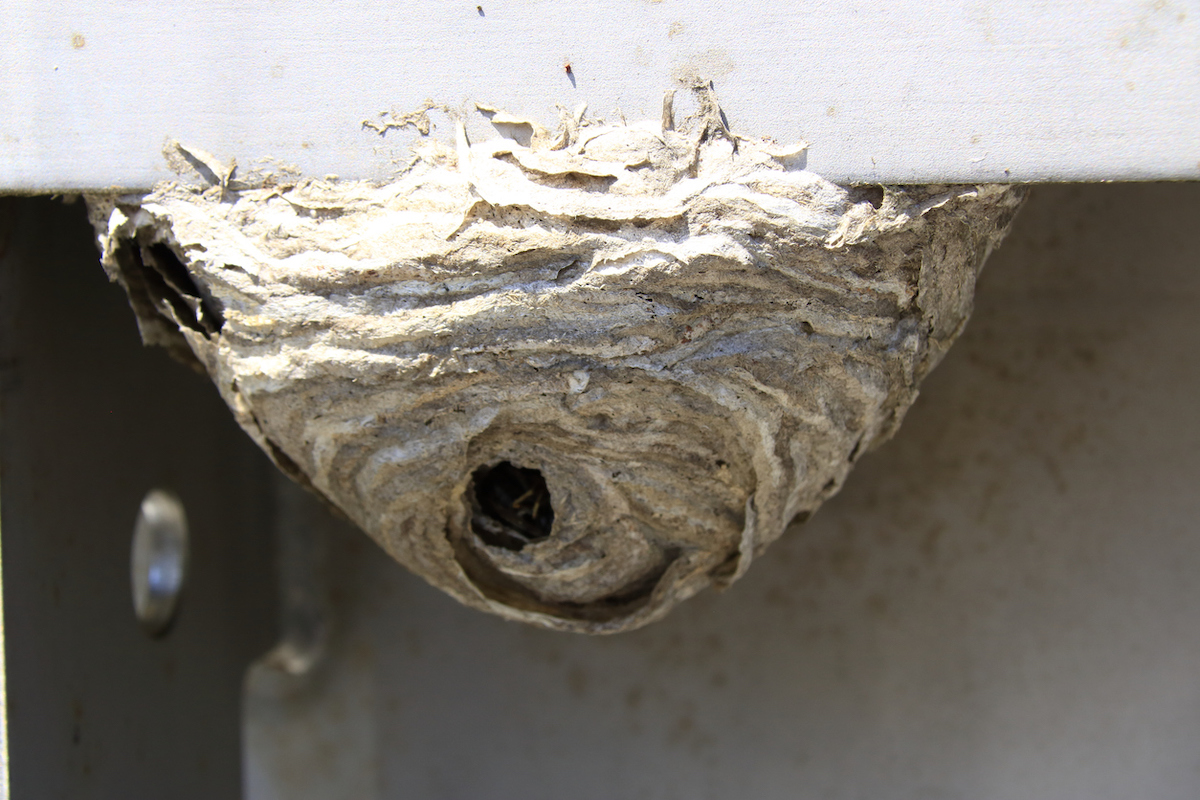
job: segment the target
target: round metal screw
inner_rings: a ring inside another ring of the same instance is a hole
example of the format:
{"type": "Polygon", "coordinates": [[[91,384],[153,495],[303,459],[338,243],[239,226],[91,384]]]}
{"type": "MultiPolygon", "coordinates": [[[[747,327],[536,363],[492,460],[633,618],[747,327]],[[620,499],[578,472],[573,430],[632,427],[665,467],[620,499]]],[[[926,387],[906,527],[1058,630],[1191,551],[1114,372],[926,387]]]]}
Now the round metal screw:
{"type": "Polygon", "coordinates": [[[186,577],[188,554],[188,527],[183,503],[173,492],[154,488],[143,498],[134,527],[131,554],[131,581],[135,615],[148,635],[157,636],[164,634],[174,619],[186,577]]]}

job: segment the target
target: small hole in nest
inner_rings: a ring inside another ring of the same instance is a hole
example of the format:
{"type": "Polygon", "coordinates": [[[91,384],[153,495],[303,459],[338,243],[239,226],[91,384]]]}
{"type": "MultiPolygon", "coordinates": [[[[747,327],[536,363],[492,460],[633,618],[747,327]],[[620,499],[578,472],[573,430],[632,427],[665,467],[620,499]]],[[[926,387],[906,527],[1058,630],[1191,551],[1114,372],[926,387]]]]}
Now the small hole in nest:
{"type": "Polygon", "coordinates": [[[866,202],[870,204],[874,209],[879,209],[883,204],[885,197],[885,189],[881,186],[862,185],[854,187],[851,193],[851,201],[855,203],[866,202]]]}
{"type": "Polygon", "coordinates": [[[518,552],[527,544],[546,539],[550,534],[554,517],[549,491],[544,478],[539,470],[518,467],[505,460],[494,466],[479,468],[472,476],[473,511],[472,518],[472,531],[485,544],[518,552]]]}

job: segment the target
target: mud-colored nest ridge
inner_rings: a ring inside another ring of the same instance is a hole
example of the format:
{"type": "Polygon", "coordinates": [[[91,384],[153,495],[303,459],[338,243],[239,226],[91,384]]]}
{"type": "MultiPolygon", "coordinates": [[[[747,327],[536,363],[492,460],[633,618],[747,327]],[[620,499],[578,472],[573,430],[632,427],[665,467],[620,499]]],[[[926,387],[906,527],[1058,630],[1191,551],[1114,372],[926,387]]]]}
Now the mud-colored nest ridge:
{"type": "Polygon", "coordinates": [[[556,629],[606,634],[645,625],[706,586],[729,584],[795,519],[804,519],[839,489],[856,459],[894,432],[923,379],[959,333],[969,313],[977,273],[1020,205],[1021,190],[1002,186],[846,187],[804,170],[804,151],[733,135],[702,96],[700,115],[676,129],[669,113],[661,123],[607,126],[571,118],[556,137],[514,117],[492,122],[511,137],[470,144],[461,127],[454,147],[423,139],[411,164],[391,183],[303,180],[237,183],[231,167],[208,187],[169,182],[142,196],[90,198],[106,268],[128,291],[145,338],[203,366],[246,431],[282,468],[346,514],[401,563],[471,607],[556,629]]]}

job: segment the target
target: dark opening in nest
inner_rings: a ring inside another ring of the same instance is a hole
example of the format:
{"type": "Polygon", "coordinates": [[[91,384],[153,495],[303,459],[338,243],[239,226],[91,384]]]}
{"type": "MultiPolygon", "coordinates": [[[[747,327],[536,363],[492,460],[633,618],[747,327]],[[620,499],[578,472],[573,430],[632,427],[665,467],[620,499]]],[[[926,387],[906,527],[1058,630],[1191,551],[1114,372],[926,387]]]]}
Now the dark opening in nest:
{"type": "Polygon", "coordinates": [[[550,534],[554,518],[549,490],[540,471],[516,466],[506,461],[490,467],[482,467],[473,474],[472,484],[473,498],[472,531],[485,544],[519,552],[526,544],[546,539],[550,534]]]}

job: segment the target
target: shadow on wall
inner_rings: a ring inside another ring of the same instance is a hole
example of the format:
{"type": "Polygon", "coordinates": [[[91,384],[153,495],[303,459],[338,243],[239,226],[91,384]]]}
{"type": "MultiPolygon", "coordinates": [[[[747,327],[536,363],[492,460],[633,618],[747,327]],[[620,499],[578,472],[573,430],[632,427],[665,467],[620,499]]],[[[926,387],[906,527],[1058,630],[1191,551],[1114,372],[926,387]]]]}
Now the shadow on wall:
{"type": "Polygon", "coordinates": [[[649,629],[595,640],[537,630],[469,612],[401,570],[359,533],[334,535],[335,633],[329,658],[312,676],[293,682],[252,680],[247,696],[248,787],[252,798],[825,798],[1172,798],[1200,796],[1200,684],[1194,677],[1200,658],[1200,543],[1192,521],[1200,517],[1200,421],[1193,412],[1200,392],[1200,328],[1193,324],[1200,295],[1200,246],[1190,232],[1200,211],[1200,184],[1051,186],[1039,188],[980,281],[975,318],[930,380],[897,437],[863,461],[842,494],[778,543],[728,592],[701,595],[649,629]]]}

